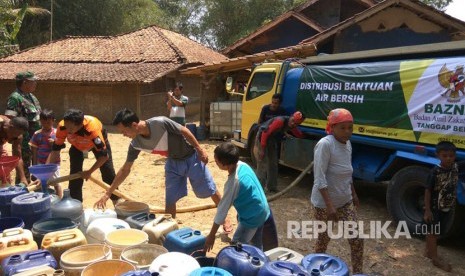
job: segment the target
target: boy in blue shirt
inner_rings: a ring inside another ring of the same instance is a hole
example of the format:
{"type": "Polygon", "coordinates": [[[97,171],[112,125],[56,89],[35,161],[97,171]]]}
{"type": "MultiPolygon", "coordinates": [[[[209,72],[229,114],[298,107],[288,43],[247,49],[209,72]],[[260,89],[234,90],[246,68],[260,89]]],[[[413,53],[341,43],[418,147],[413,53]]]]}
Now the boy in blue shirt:
{"type": "Polygon", "coordinates": [[[209,251],[212,249],[215,241],[215,235],[220,225],[223,225],[229,209],[232,204],[236,209],[239,223],[232,239],[232,243],[244,243],[251,244],[261,249],[263,244],[262,240],[263,228],[265,222],[274,224],[273,217],[262,187],[252,168],[247,164],[239,160],[239,151],[231,142],[225,142],[216,147],[214,151],[215,162],[221,170],[225,170],[229,173],[227,181],[224,186],[224,193],[222,198],[217,207],[217,211],[211,231],[207,237],[204,250],[209,251]]]}

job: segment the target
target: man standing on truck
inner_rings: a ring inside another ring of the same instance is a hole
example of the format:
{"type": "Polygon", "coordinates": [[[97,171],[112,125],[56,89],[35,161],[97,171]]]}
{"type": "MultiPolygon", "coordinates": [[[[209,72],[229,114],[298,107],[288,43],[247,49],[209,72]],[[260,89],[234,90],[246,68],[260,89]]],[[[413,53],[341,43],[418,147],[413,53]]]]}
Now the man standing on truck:
{"type": "Polygon", "coordinates": [[[254,147],[254,152],[257,162],[257,176],[265,190],[274,193],[278,191],[277,187],[278,169],[278,145],[283,135],[289,132],[294,136],[300,138],[302,138],[306,135],[297,128],[305,119],[303,115],[299,110],[291,116],[278,116],[271,119],[260,125],[257,134],[254,147]]]}
{"type": "Polygon", "coordinates": [[[262,109],[259,117],[258,124],[261,124],[277,116],[285,116],[286,114],[285,109],[281,106],[282,100],[282,95],[280,94],[273,94],[271,104],[265,105],[264,105],[262,109]]]}

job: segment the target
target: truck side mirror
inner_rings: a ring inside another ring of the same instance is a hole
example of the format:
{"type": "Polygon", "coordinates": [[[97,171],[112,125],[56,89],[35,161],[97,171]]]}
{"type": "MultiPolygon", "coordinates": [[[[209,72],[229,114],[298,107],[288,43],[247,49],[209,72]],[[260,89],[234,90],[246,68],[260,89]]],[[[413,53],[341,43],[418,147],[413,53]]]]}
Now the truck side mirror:
{"type": "Polygon", "coordinates": [[[227,92],[228,93],[232,95],[237,95],[242,96],[245,94],[239,92],[234,89],[233,90],[233,86],[234,80],[233,82],[233,77],[227,77],[226,84],[225,83],[225,88],[227,92]]]}
{"type": "Polygon", "coordinates": [[[232,91],[233,89],[232,90],[233,82],[233,78],[231,77],[227,77],[226,84],[226,91],[229,93],[234,91],[232,91]]]}

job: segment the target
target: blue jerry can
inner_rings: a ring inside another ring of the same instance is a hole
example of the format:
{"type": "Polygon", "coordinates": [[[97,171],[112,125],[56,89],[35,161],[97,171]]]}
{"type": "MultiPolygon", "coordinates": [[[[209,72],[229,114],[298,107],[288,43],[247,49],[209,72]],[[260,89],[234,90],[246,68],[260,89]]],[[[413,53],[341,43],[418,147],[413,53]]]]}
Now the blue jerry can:
{"type": "Polygon", "coordinates": [[[302,266],[308,271],[312,273],[311,275],[319,275],[323,276],[327,275],[336,276],[349,276],[349,269],[346,263],[341,259],[337,257],[331,255],[320,253],[316,253],[314,254],[310,254],[304,257],[302,261],[302,266]]]}
{"type": "Polygon", "coordinates": [[[270,260],[268,258],[263,251],[256,247],[251,245],[245,244],[236,244],[238,245],[228,246],[221,249],[217,256],[215,261],[214,266],[221,268],[229,272],[235,276],[252,276],[257,275],[259,271],[262,266],[270,260]]]}
{"type": "Polygon", "coordinates": [[[184,253],[190,255],[194,252],[200,250],[204,248],[206,238],[202,235],[200,231],[191,229],[186,227],[187,228],[183,228],[176,230],[172,231],[167,235],[163,245],[169,252],[179,252],[184,253]]]}
{"type": "Polygon", "coordinates": [[[286,261],[272,261],[274,262],[269,262],[264,265],[258,272],[258,276],[310,276],[310,273],[308,272],[301,266],[292,262],[286,261]]]}
{"type": "Polygon", "coordinates": [[[13,255],[3,260],[2,263],[3,275],[10,276],[25,271],[32,269],[39,266],[49,266],[56,269],[58,265],[56,260],[50,252],[46,250],[37,250],[28,252],[18,255],[13,255]]]}

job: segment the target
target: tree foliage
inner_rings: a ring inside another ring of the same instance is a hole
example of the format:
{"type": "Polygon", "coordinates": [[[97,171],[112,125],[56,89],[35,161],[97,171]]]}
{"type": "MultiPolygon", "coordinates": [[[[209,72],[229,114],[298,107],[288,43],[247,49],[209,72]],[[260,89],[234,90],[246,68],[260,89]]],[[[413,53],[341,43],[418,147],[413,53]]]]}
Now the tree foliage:
{"type": "MultiPolygon", "coordinates": [[[[75,0],[71,1],[67,0],[53,0],[53,38],[57,39],[69,36],[75,36],[79,35],[88,36],[97,36],[114,35],[138,29],[157,22],[157,18],[162,14],[152,0],[75,0]]],[[[40,3],[45,7],[51,7],[51,0],[44,0],[40,3]]]]}
{"type": "Polygon", "coordinates": [[[4,56],[15,52],[19,50],[20,31],[24,21],[26,21],[30,18],[39,17],[43,17],[47,12],[46,10],[30,7],[29,6],[29,2],[34,5],[34,1],[26,1],[0,0],[0,56],[4,56]]]}
{"type": "MultiPolygon", "coordinates": [[[[219,49],[229,46],[239,39],[248,35],[288,10],[309,0],[138,0],[0,0],[0,46],[19,42],[21,49],[49,42],[53,28],[53,39],[58,39],[68,36],[97,36],[114,35],[133,31],[154,24],[183,34],[215,49],[219,49]],[[24,11],[20,11],[27,3],[28,7],[24,11]],[[53,22],[51,12],[53,3],[53,22]]],[[[425,3],[438,9],[443,10],[453,0],[421,0],[425,3]]]]}
{"type": "Polygon", "coordinates": [[[439,10],[444,11],[445,9],[453,0],[421,0],[422,2],[439,10]]]}
{"type": "Polygon", "coordinates": [[[188,28],[191,36],[195,37],[203,43],[217,49],[225,47],[233,43],[237,40],[249,34],[264,24],[297,5],[306,0],[237,0],[233,1],[223,0],[203,0],[203,4],[198,14],[199,16],[195,25],[188,28]]]}

